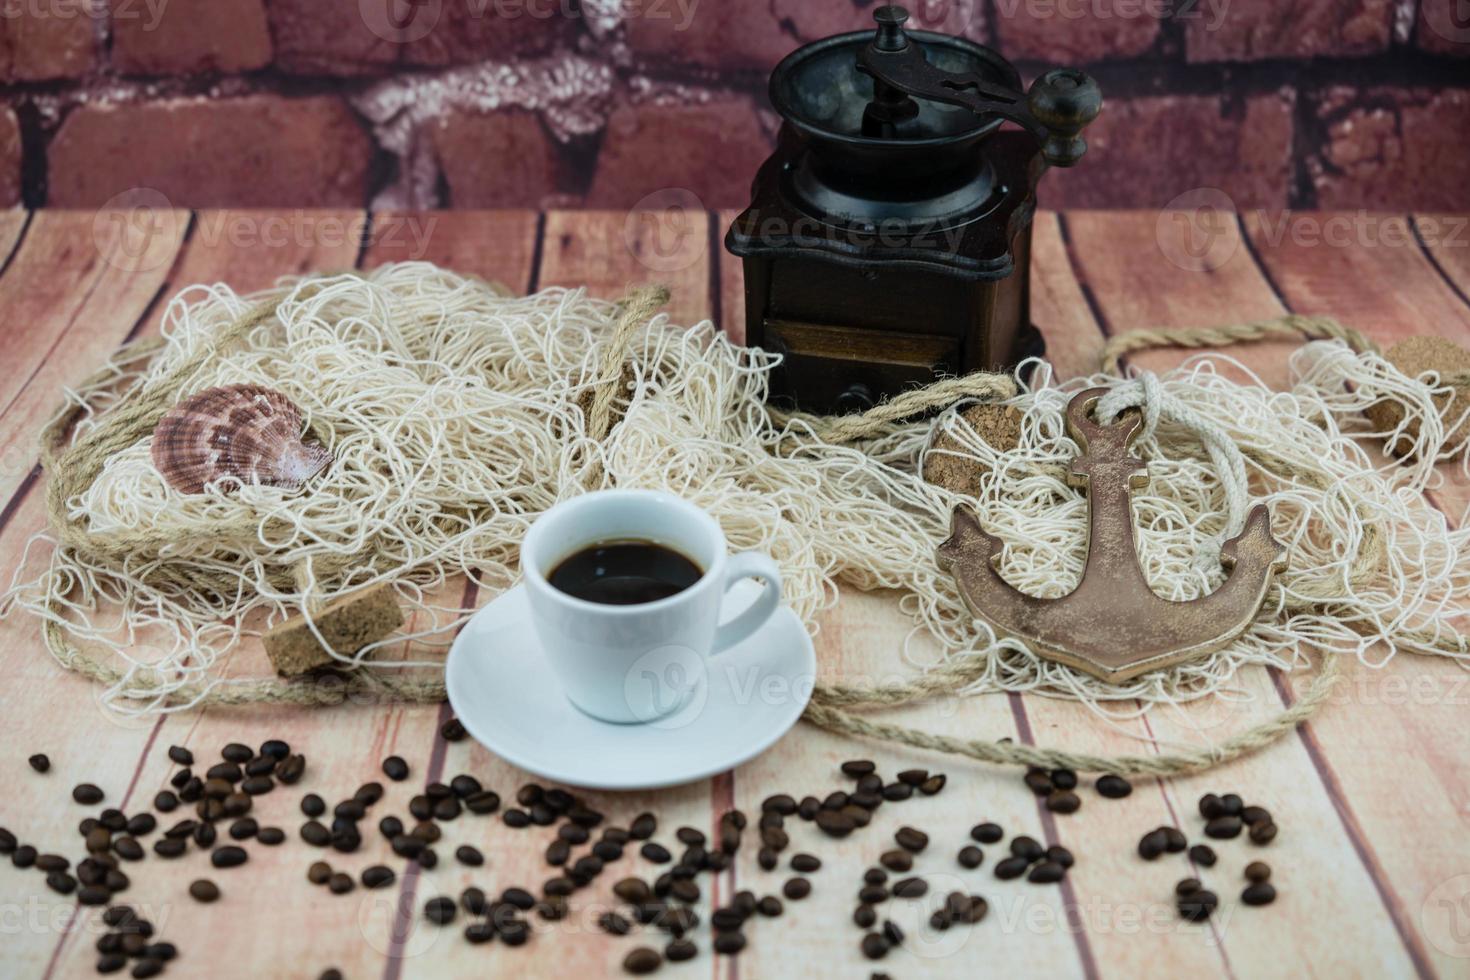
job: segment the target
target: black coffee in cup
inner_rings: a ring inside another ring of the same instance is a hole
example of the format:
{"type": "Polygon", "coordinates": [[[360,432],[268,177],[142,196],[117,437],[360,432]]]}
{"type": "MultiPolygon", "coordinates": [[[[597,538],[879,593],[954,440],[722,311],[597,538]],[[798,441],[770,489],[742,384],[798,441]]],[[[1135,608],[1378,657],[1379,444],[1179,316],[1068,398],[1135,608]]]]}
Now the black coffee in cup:
{"type": "Polygon", "coordinates": [[[628,605],[651,602],[677,594],[695,584],[703,575],[702,569],[688,557],[662,544],[643,539],[618,539],[592,543],[561,561],[546,578],[553,587],[573,597],[601,604],[628,605]]]}

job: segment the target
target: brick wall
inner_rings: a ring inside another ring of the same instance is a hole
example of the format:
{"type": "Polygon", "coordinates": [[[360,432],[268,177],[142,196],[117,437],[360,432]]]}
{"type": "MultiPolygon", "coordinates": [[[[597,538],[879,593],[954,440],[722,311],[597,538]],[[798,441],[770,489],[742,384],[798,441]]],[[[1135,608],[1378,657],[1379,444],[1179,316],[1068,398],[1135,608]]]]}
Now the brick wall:
{"type": "MultiPolygon", "coordinates": [[[[772,143],[777,123],[764,101],[765,77],[776,61],[801,43],[870,24],[873,0],[0,0],[0,205],[94,207],[131,188],[151,187],[179,206],[627,207],[664,188],[685,187],[711,208],[743,206],[750,177],[772,143]]],[[[1043,202],[1054,206],[1155,207],[1198,187],[1220,188],[1243,206],[1470,209],[1470,10],[1466,0],[911,0],[914,22],[988,43],[1019,63],[1027,77],[1052,64],[1084,65],[1102,84],[1108,105],[1091,132],[1091,153],[1079,168],[1047,177],[1043,202]]]]}

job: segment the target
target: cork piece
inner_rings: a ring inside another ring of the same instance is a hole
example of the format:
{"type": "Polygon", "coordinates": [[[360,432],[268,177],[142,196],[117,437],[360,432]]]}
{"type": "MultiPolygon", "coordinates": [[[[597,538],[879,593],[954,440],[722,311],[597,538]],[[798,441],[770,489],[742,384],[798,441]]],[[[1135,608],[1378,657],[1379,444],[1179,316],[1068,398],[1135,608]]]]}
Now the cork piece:
{"type": "MultiPolygon", "coordinates": [[[[959,442],[946,431],[937,437],[925,458],[923,476],[926,481],[954,492],[974,496],[978,495],[986,467],[977,460],[951,455],[933,450],[962,451],[959,442]]],[[[982,402],[967,409],[960,415],[985,442],[1001,453],[1016,448],[1020,443],[1022,415],[1014,406],[982,402]]]]}
{"type": "MultiPolygon", "coordinates": [[[[1385,353],[1385,358],[1407,376],[1416,377],[1430,371],[1436,372],[1440,378],[1470,374],[1470,351],[1445,338],[1436,336],[1415,336],[1398,342],[1385,353]]],[[[1470,409],[1470,385],[1457,386],[1454,396],[1436,397],[1436,403],[1445,418],[1452,421],[1463,418],[1470,409]]],[[[1391,402],[1381,402],[1369,408],[1365,414],[1380,429],[1386,431],[1398,425],[1403,416],[1400,406],[1391,402]]],[[[1470,423],[1462,422],[1453,432],[1448,440],[1451,444],[1465,438],[1470,423]]],[[[1412,446],[1408,441],[1401,439],[1400,444],[1391,448],[1397,454],[1407,453],[1412,446]]],[[[1412,436],[1418,436],[1418,422],[1410,421],[1409,431],[1412,436]]]]}
{"type": "MultiPolygon", "coordinates": [[[[314,618],[317,630],[339,655],[351,655],[371,643],[388,636],[403,625],[404,617],[391,587],[384,585],[338,598],[321,609],[314,618]]],[[[264,646],[276,672],[283,677],[297,676],[318,668],[335,665],[337,661],[319,643],[303,616],[294,616],[264,633],[264,646]]]]}

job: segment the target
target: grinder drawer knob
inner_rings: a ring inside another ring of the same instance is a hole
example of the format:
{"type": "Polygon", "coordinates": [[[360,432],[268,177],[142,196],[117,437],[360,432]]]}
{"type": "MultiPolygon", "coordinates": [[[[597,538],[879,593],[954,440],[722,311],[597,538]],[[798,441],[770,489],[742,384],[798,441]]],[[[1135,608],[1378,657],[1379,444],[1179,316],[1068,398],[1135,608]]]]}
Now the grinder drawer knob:
{"type": "Polygon", "coordinates": [[[867,384],[860,382],[855,382],[838,395],[837,406],[839,412],[846,413],[865,411],[875,404],[876,398],[872,390],[867,384]]]}

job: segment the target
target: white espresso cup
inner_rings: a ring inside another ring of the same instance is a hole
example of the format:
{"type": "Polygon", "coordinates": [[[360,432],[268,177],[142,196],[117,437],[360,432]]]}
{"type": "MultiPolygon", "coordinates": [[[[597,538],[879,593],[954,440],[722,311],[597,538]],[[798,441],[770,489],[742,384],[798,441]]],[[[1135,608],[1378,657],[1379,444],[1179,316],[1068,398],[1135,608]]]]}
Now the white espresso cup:
{"type": "Polygon", "coordinates": [[[718,523],[697,506],[667,493],[644,490],[593,491],[553,506],[534,523],[522,543],[521,564],[536,635],[569,700],[583,712],[601,720],[620,723],[650,723],[684,706],[706,673],[706,659],[727,650],[755,633],[778,607],[782,593],[779,569],[769,556],[753,551],[728,556],[726,539],[718,523]],[[597,603],[562,592],[548,580],[561,562],[589,547],[608,541],[647,541],[678,552],[695,563],[703,574],[694,584],[675,594],[649,602],[624,605],[597,603]],[[719,618],[727,589],[744,578],[763,578],[765,587],[754,603],[722,626],[719,618]]]}

